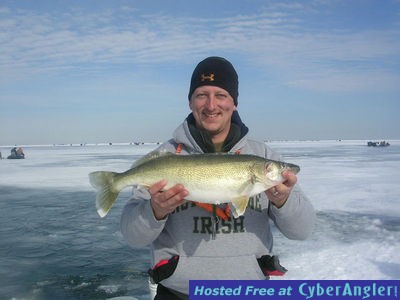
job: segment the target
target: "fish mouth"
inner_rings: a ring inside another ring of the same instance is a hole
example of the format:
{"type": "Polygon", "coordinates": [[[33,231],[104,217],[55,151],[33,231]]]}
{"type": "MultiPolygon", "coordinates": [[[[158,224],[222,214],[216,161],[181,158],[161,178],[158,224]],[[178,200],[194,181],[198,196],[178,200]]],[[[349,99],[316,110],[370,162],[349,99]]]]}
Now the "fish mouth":
{"type": "Polygon", "coordinates": [[[290,171],[294,173],[295,174],[299,173],[300,171],[300,167],[298,165],[292,164],[286,164],[285,168],[290,171]]]}

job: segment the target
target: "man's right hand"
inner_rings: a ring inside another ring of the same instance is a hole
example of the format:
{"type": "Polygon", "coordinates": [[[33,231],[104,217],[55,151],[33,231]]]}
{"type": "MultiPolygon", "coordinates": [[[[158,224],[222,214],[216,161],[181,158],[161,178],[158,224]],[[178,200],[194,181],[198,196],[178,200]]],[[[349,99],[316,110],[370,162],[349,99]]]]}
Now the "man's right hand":
{"type": "Polygon", "coordinates": [[[167,184],[167,180],[163,180],[156,183],[149,188],[149,192],[151,196],[151,204],[155,218],[158,220],[162,220],[169,214],[173,212],[177,207],[181,205],[185,202],[185,198],[189,193],[184,187],[183,185],[179,184],[176,185],[167,190],[163,190],[167,184]]]}

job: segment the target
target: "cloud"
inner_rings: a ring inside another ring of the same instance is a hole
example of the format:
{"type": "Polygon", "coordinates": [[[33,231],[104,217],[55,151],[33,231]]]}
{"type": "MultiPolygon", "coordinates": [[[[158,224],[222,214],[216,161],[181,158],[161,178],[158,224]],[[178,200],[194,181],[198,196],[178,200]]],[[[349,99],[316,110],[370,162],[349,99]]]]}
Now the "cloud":
{"type": "Polygon", "coordinates": [[[332,92],[351,92],[355,91],[374,92],[390,91],[397,90],[400,83],[400,78],[399,74],[389,73],[382,70],[375,70],[373,71],[360,72],[352,71],[340,71],[333,72],[333,71],[326,73],[320,72],[313,74],[314,76],[309,75],[289,82],[287,84],[294,87],[300,87],[304,89],[321,92],[331,91],[332,92]]]}
{"type": "Polygon", "coordinates": [[[246,57],[248,62],[272,71],[290,86],[308,89],[316,89],[311,83],[316,80],[320,82],[318,89],[333,90],[340,85],[343,90],[360,89],[366,88],[375,76],[375,70],[385,78],[384,88],[399,89],[398,73],[392,70],[399,64],[397,55],[400,51],[400,34],[398,28],[376,30],[328,29],[309,28],[304,19],[304,15],[294,13],[298,11],[315,11],[317,7],[305,7],[300,3],[279,3],[264,8],[257,13],[232,15],[221,18],[201,18],[172,16],[164,13],[141,15],[133,8],[125,6],[116,11],[108,10],[86,13],[75,9],[67,12],[55,14],[0,8],[1,17],[0,25],[0,83],[38,74],[57,74],[75,70],[85,72],[127,64],[147,64],[152,65],[182,61],[190,61],[207,53],[227,52],[246,57]],[[349,72],[352,76],[340,76],[349,72]],[[353,84],[348,83],[349,78],[353,80],[353,84]]]}

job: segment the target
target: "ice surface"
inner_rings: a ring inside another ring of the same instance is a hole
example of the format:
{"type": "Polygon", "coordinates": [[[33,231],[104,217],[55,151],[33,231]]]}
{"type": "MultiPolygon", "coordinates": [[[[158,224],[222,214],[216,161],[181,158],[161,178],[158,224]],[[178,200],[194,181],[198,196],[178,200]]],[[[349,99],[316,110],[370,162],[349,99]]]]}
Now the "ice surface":
{"type": "MultiPolygon", "coordinates": [[[[106,219],[99,219],[95,209],[95,193],[88,180],[88,173],[99,170],[124,171],[137,159],[155,148],[155,144],[141,145],[39,146],[24,148],[26,160],[0,160],[0,255],[0,299],[36,299],[109,298],[128,295],[145,300],[148,294],[147,284],[148,249],[130,249],[123,240],[119,231],[119,218],[122,207],[129,195],[129,191],[124,191],[106,219]]],[[[271,142],[267,144],[282,154],[286,161],[300,165],[301,170],[298,176],[298,182],[317,210],[317,223],[311,237],[305,241],[289,241],[274,229],[274,250],[283,264],[289,271],[283,279],[400,279],[400,141],[390,141],[391,147],[366,147],[366,141],[310,141],[306,142],[271,142]]],[[[9,154],[11,147],[0,147],[3,157],[9,154]]]]}
{"type": "Polygon", "coordinates": [[[305,242],[289,241],[276,232],[275,251],[289,270],[284,279],[400,279],[400,141],[391,141],[391,146],[383,148],[367,147],[365,141],[320,141],[318,142],[298,142],[270,143],[270,146],[279,151],[290,161],[301,165],[301,170],[298,176],[299,183],[317,210],[317,222],[312,237],[305,242]]]}
{"type": "MultiPolygon", "coordinates": [[[[110,146],[106,145],[98,146],[49,146],[23,147],[27,159],[21,160],[11,160],[5,159],[1,161],[2,167],[0,175],[0,184],[2,185],[23,187],[28,188],[71,188],[75,190],[91,190],[90,184],[87,178],[90,172],[101,169],[122,172],[129,168],[133,161],[155,148],[156,144],[146,144],[141,146],[129,145],[116,145],[110,146]]],[[[4,148],[0,147],[0,151],[4,154],[9,152],[9,148],[4,148]]]]}

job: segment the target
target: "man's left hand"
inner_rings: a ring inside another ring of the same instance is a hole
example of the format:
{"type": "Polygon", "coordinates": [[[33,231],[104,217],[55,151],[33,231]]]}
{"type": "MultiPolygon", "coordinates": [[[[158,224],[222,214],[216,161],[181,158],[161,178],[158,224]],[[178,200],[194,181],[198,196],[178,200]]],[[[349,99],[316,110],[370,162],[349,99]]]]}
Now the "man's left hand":
{"type": "Polygon", "coordinates": [[[294,173],[289,171],[286,171],[282,173],[282,178],[283,176],[284,180],[282,183],[267,190],[265,192],[269,199],[277,208],[281,208],[286,202],[290,194],[293,187],[296,183],[297,181],[297,177],[294,173]]]}

